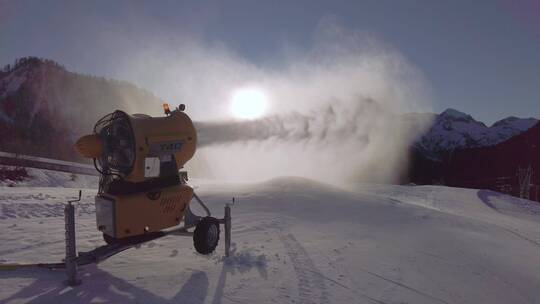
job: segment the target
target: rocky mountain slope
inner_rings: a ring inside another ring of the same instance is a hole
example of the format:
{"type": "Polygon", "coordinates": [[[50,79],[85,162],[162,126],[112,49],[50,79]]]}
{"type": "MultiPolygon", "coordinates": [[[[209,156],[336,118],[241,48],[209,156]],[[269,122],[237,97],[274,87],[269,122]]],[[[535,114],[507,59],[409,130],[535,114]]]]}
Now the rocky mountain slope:
{"type": "Polygon", "coordinates": [[[98,118],[117,109],[133,112],[155,113],[160,107],[155,105],[162,102],[150,93],[129,83],[70,72],[60,65],[52,61],[33,57],[19,59],[12,65],[5,66],[0,73],[0,146],[3,151],[68,160],[78,159],[72,148],[72,144],[76,138],[90,130],[98,118]]]}

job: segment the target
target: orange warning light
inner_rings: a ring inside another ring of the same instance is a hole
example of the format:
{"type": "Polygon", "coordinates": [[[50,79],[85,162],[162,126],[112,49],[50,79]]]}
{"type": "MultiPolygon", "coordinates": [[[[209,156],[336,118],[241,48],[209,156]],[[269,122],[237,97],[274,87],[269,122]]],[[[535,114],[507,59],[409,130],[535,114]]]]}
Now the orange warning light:
{"type": "Polygon", "coordinates": [[[170,115],[171,111],[170,110],[168,103],[163,103],[163,106],[164,112],[166,115],[170,115]]]}

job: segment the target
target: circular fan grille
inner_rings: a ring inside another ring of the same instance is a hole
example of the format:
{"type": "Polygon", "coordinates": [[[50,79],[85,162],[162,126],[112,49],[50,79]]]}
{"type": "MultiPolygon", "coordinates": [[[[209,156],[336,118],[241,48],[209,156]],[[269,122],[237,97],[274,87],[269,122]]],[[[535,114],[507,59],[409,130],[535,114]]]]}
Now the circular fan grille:
{"type": "Polygon", "coordinates": [[[131,126],[128,115],[121,111],[116,111],[105,116],[98,121],[94,128],[94,132],[99,135],[104,145],[104,149],[102,155],[95,160],[97,169],[104,175],[114,174],[123,175],[129,174],[132,170],[135,159],[135,142],[131,126]]]}

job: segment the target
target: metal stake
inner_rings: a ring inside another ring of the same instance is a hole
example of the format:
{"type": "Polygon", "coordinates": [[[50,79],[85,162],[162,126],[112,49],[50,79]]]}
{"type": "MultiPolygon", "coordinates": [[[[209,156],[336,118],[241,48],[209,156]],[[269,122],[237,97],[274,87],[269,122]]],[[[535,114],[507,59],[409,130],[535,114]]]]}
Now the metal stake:
{"type": "Polygon", "coordinates": [[[77,259],[76,248],[75,225],[75,216],[74,212],[75,208],[72,204],[72,202],[80,201],[81,197],[81,192],[79,189],[79,196],[78,200],[69,201],[64,210],[65,218],[65,232],[66,252],[65,261],[67,280],[67,285],[72,286],[80,285],[81,281],[77,277],[77,259]]]}
{"type": "Polygon", "coordinates": [[[231,209],[229,204],[227,204],[226,203],[224,212],[225,214],[224,221],[225,219],[225,256],[229,258],[230,251],[231,231],[231,209]]]}

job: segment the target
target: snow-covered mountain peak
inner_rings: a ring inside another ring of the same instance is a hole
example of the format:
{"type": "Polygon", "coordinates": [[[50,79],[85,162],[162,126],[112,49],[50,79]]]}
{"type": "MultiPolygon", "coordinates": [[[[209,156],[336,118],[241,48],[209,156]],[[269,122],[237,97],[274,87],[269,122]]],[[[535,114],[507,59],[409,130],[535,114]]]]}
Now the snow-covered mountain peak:
{"type": "Polygon", "coordinates": [[[471,116],[467,114],[451,108],[448,108],[439,115],[439,116],[444,117],[449,117],[467,119],[471,117],[471,116]]]}
{"type": "Polygon", "coordinates": [[[524,131],[530,128],[535,125],[538,121],[537,119],[533,118],[520,118],[512,116],[509,117],[501,120],[500,120],[494,123],[491,127],[492,128],[513,128],[518,129],[524,131]]]}
{"type": "Polygon", "coordinates": [[[472,116],[454,109],[449,108],[441,113],[436,119],[437,123],[439,123],[443,124],[448,127],[448,123],[454,123],[456,122],[467,123],[480,127],[486,127],[485,124],[474,119],[472,116]]]}
{"type": "Polygon", "coordinates": [[[515,117],[509,117],[501,120],[488,127],[483,123],[476,120],[471,116],[454,109],[448,109],[436,116],[432,125],[416,144],[416,146],[427,152],[432,156],[436,156],[443,152],[456,149],[489,146],[495,145],[524,132],[536,124],[538,120],[531,118],[524,119],[515,117]]]}

